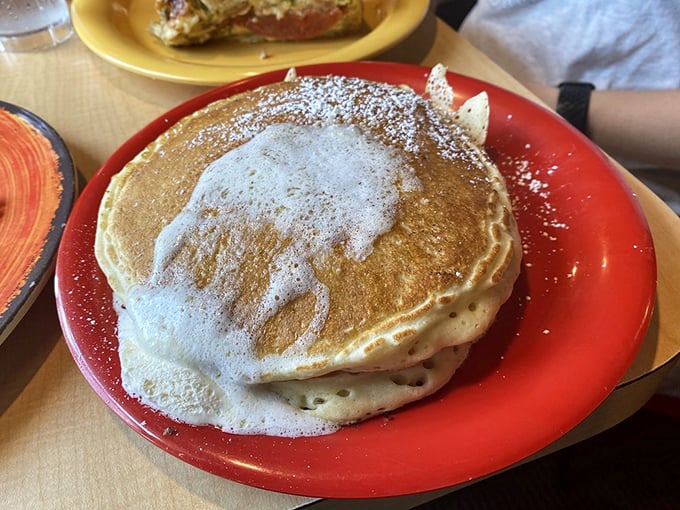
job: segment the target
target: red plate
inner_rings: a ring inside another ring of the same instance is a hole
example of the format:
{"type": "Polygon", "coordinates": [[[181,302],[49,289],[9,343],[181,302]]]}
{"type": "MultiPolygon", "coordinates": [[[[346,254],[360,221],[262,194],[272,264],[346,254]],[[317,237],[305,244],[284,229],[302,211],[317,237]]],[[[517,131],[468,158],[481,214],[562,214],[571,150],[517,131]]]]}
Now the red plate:
{"type": "MultiPolygon", "coordinates": [[[[595,146],[554,115],[509,92],[463,76],[449,74],[458,102],[484,89],[489,93],[492,115],[487,149],[507,178],[525,247],[524,265],[513,295],[503,308],[489,334],[476,345],[462,369],[444,389],[426,400],[327,436],[295,439],[230,435],[208,426],[198,427],[176,423],[128,397],[120,385],[115,316],[111,306],[111,292],[94,258],[93,247],[98,205],[111,176],[159,134],[182,117],[216,99],[282,79],[285,71],[260,75],[207,92],[175,108],[143,129],[113,154],[87,186],[71,215],[58,256],[56,290],[60,318],[70,350],[84,375],[105,403],[128,425],[162,449],[202,469],[241,483],[277,491],[319,497],[348,498],[381,497],[409,494],[467,482],[502,469],[549,445],[584,419],[614,388],[635,356],[648,326],[655,293],[655,259],[651,237],[640,209],[621,177],[595,146]],[[170,426],[176,433],[163,434],[170,426]]],[[[342,74],[406,85],[422,92],[429,69],[410,65],[365,62],[298,67],[298,74],[342,74]]]]}

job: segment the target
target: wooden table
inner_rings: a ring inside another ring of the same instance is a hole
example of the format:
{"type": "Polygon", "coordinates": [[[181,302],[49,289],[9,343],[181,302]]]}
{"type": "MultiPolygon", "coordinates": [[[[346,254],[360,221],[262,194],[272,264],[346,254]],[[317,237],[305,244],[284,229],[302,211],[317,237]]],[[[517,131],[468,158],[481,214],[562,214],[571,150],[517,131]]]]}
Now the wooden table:
{"type": "MultiPolygon", "coordinates": [[[[309,505],[315,508],[408,508],[450,490],[388,500],[356,501],[321,500],[275,493],[240,485],[206,473],[162,452],[122,424],[94,394],[70,356],[59,327],[52,288],[46,288],[20,324],[0,348],[0,498],[3,508],[145,508],[182,509],[186,508],[283,509],[309,505]]],[[[121,70],[99,59],[75,37],[58,48],[40,53],[0,54],[0,99],[28,108],[54,126],[64,138],[83,177],[89,179],[109,155],[132,134],[171,107],[205,90],[201,87],[155,81],[121,70]]],[[[615,391],[590,417],[539,456],[600,432],[629,416],[647,400],[680,351],[680,219],[651,192],[622,168],[620,169],[644,208],[656,245],[659,272],[658,301],[652,324],[641,351],[615,391]]],[[[430,15],[409,39],[378,58],[429,65],[441,62],[454,71],[482,79],[530,97],[524,88],[466,42],[441,21],[430,15]]]]}

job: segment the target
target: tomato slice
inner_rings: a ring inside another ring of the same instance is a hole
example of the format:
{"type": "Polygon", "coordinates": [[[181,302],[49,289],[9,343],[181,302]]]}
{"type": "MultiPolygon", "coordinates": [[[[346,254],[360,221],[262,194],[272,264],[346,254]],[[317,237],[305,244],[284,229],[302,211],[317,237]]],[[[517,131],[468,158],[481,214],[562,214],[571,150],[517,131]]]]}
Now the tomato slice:
{"type": "Polygon", "coordinates": [[[289,11],[280,18],[275,15],[265,15],[259,16],[248,14],[234,18],[234,23],[247,29],[251,32],[266,38],[296,40],[315,38],[325,33],[343,17],[345,10],[334,6],[328,9],[319,10],[319,9],[310,10],[300,13],[289,11]]]}

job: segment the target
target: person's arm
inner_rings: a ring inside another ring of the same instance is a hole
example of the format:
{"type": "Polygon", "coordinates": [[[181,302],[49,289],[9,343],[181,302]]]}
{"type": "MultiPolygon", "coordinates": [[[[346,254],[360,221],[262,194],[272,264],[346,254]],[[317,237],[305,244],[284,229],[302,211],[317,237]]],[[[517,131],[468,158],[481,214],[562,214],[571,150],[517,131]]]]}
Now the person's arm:
{"type": "MultiPolygon", "coordinates": [[[[615,158],[680,169],[680,90],[594,90],[591,96],[588,117],[588,134],[594,142],[615,158]]],[[[531,84],[527,86],[553,110],[557,104],[558,89],[553,87],[531,84]]]]}

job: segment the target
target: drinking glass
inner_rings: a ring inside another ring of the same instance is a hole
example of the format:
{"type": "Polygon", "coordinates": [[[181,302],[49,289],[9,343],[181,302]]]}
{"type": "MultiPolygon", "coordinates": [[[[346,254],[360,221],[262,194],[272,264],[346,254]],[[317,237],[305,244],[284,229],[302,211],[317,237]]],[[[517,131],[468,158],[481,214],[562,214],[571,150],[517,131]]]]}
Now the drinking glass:
{"type": "Polygon", "coordinates": [[[30,51],[54,46],[66,40],[72,35],[73,31],[69,14],[69,8],[66,0],[0,0],[0,51],[9,52],[30,51]]]}

